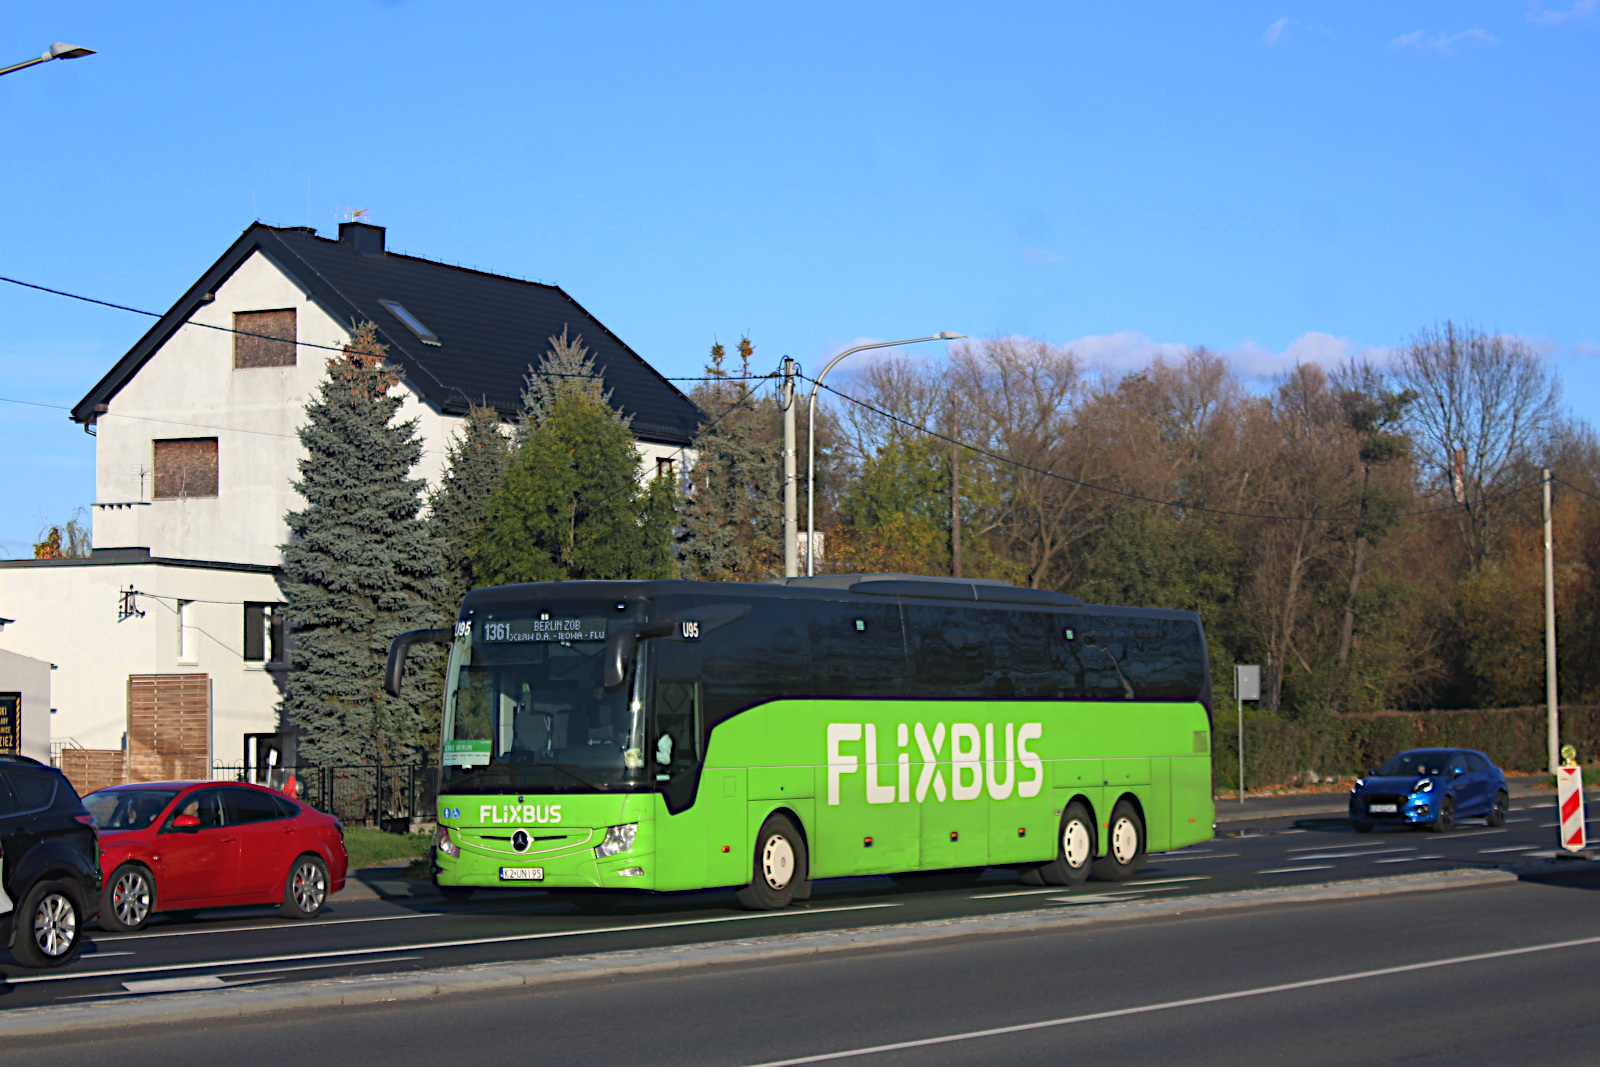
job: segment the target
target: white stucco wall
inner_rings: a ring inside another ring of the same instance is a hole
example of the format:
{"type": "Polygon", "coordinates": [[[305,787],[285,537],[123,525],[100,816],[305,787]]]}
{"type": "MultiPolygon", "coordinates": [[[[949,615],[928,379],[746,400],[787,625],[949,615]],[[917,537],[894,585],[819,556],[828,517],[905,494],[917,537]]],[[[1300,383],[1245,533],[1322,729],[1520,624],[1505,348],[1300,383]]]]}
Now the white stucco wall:
{"type": "MultiPolygon", "coordinates": [[[[51,734],[51,664],[47,661],[18,654],[0,647],[0,692],[16,692],[21,694],[20,753],[42,762],[49,762],[51,734]]],[[[0,631],[0,642],[4,642],[6,634],[0,631]]]]}
{"type": "MultiPolygon", "coordinates": [[[[284,516],[304,504],[292,487],[304,451],[296,435],[334,352],[301,346],[294,367],[233,368],[233,334],[195,324],[232,328],[234,312],[295,308],[299,341],[339,347],[349,339],[347,331],[310,301],[297,283],[257,252],[216,289],[215,300],[197,311],[120,390],[97,421],[97,486],[93,542],[96,548],[143,547],[160,557],[279,566],[288,531],[284,516]],[[153,500],[153,442],[162,438],[218,438],[218,496],[153,500]]],[[[436,488],[446,465],[449,441],[464,419],[439,413],[402,382],[401,420],[416,419],[424,450],[413,474],[436,488]]],[[[683,450],[671,445],[637,441],[642,477],[654,477],[657,458],[673,458],[680,478],[685,468],[683,450]]]]}
{"type": "Polygon", "coordinates": [[[278,731],[279,672],[243,660],[243,602],[280,602],[276,579],[270,574],[157,564],[114,564],[73,562],[0,567],[0,614],[15,620],[0,633],[0,646],[11,652],[54,663],[50,697],[56,710],[50,732],[58,740],[69,738],[85,748],[120,748],[127,725],[127,679],[130,674],[208,674],[213,684],[212,752],[214,760],[235,764],[242,759],[244,734],[278,731]],[[192,600],[193,658],[181,660],[177,601],[192,600]],[[144,616],[117,621],[122,589],[130,587],[148,595],[137,598],[144,616]]]}

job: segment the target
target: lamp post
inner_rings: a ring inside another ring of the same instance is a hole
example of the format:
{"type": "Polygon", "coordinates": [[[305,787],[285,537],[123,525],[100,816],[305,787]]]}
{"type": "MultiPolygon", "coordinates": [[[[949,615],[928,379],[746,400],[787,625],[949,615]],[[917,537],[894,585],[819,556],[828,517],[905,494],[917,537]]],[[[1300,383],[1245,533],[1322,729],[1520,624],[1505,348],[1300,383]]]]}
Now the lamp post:
{"type": "Polygon", "coordinates": [[[55,59],[73,59],[95,54],[93,50],[59,42],[51,45],[49,49],[39,57],[29,59],[23,62],[0,68],[0,75],[6,74],[55,59]]]}
{"type": "Polygon", "coordinates": [[[814,470],[815,404],[818,391],[828,372],[845,357],[861,351],[935,340],[961,339],[967,335],[944,331],[934,336],[890,342],[885,342],[861,345],[843,351],[831,360],[813,382],[808,402],[808,490],[807,503],[808,513],[806,559],[808,576],[814,575],[815,548],[814,533],[814,470]]]}

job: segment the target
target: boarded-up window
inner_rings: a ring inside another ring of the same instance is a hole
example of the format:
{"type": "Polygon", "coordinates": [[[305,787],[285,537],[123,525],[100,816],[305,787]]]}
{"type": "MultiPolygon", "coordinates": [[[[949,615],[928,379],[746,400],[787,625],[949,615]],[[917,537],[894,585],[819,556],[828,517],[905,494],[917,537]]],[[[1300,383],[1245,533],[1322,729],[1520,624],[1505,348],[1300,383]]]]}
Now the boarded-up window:
{"type": "Polygon", "coordinates": [[[172,499],[188,497],[216,497],[218,493],[218,440],[213,438],[154,440],[154,498],[159,499],[172,499]]]}
{"type": "Polygon", "coordinates": [[[130,781],[156,781],[205,778],[210,777],[210,681],[206,674],[173,674],[128,676],[128,775],[130,781]]]}
{"type": "Polygon", "coordinates": [[[293,366],[296,362],[296,311],[291,309],[234,313],[234,365],[236,369],[263,367],[293,366]]]}

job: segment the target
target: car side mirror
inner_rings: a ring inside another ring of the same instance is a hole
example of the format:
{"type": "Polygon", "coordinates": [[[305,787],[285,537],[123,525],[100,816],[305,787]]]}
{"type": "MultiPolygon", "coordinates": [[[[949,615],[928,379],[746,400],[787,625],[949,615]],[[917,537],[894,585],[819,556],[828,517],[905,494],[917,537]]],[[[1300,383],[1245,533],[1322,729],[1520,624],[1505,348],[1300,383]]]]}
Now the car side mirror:
{"type": "Polygon", "coordinates": [[[1463,773],[1463,770],[1460,768],[1452,768],[1451,772],[1453,776],[1457,776],[1463,773]]]}
{"type": "Polygon", "coordinates": [[[185,814],[179,814],[173,818],[172,826],[175,831],[182,832],[193,832],[200,828],[201,822],[198,816],[185,814]]]}

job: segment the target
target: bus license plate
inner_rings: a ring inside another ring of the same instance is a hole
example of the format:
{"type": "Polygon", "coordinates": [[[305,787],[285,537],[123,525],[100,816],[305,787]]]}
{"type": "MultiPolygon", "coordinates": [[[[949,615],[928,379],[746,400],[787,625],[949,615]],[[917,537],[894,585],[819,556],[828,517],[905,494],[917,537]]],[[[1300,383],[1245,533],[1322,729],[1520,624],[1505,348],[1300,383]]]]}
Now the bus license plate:
{"type": "Polygon", "coordinates": [[[1371,813],[1377,813],[1392,814],[1397,813],[1397,805],[1390,803],[1379,803],[1377,804],[1371,804],[1367,810],[1371,813]]]}
{"type": "Polygon", "coordinates": [[[544,870],[540,867],[501,867],[499,876],[501,880],[524,880],[539,881],[544,879],[544,870]]]}

